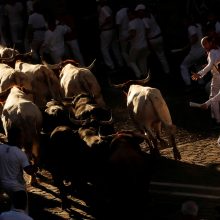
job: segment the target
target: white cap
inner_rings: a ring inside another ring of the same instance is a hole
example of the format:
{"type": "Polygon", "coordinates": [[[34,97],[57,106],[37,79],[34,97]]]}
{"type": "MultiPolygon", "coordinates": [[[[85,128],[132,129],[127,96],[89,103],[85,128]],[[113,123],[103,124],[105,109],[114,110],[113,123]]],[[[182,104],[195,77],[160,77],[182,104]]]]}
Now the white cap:
{"type": "Polygon", "coordinates": [[[142,4],[138,4],[135,9],[135,11],[141,10],[145,10],[146,8],[146,6],[142,4]]]}

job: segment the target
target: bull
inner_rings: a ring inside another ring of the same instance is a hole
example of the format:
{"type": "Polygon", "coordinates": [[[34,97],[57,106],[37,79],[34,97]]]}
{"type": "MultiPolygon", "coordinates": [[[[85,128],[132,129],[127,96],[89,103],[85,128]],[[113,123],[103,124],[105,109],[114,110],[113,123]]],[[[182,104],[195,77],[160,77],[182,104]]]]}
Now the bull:
{"type": "Polygon", "coordinates": [[[19,70],[15,70],[15,69],[11,67],[6,64],[2,64],[1,62],[0,67],[0,92],[5,90],[11,87],[11,86],[16,85],[20,87],[24,87],[27,89],[31,90],[32,88],[31,83],[28,77],[24,73],[19,70]]]}
{"type": "Polygon", "coordinates": [[[109,152],[102,166],[102,172],[101,181],[98,186],[97,195],[99,203],[97,209],[105,214],[99,219],[145,219],[143,216],[146,208],[146,204],[149,200],[149,187],[155,167],[154,161],[154,157],[142,151],[140,145],[143,141],[147,139],[148,137],[138,131],[129,131],[123,130],[118,133],[102,137],[103,139],[108,141],[109,152]],[[107,212],[109,216],[105,216],[107,212]]]}
{"type": "Polygon", "coordinates": [[[52,70],[48,68],[44,65],[38,64],[31,64],[19,61],[18,60],[15,64],[15,70],[17,70],[21,71],[27,75],[28,76],[32,86],[32,89],[34,97],[34,102],[38,107],[43,108],[45,107],[46,103],[52,99],[58,100],[62,100],[63,96],[59,82],[59,81],[52,70]]]}
{"type": "Polygon", "coordinates": [[[156,88],[142,86],[150,80],[150,73],[147,78],[143,80],[131,80],[125,83],[120,84],[115,86],[116,88],[120,88],[123,90],[128,89],[127,98],[127,106],[129,114],[131,118],[136,126],[142,133],[146,133],[149,137],[148,144],[150,148],[151,152],[155,152],[159,155],[158,143],[158,139],[162,145],[166,145],[166,141],[161,137],[162,125],[169,139],[168,144],[172,147],[175,160],[182,159],[176,145],[175,136],[176,127],[172,122],[171,116],[167,105],[160,91],[156,88]]]}
{"type": "Polygon", "coordinates": [[[36,163],[39,161],[39,155],[40,149],[39,142],[39,138],[42,125],[42,115],[40,109],[33,103],[32,98],[32,92],[29,90],[15,86],[14,86],[0,93],[0,101],[5,103],[2,112],[1,118],[6,136],[8,130],[11,126],[19,128],[21,131],[21,145],[25,150],[30,159],[33,158],[33,162],[36,163]]]}
{"type": "Polygon", "coordinates": [[[94,62],[88,67],[79,67],[71,63],[63,61],[59,64],[54,65],[50,65],[45,62],[43,63],[53,69],[56,68],[60,68],[61,70],[59,74],[60,84],[65,97],[72,97],[82,93],[87,93],[94,97],[94,98],[96,102],[99,106],[104,107],[106,106],[104,99],[101,92],[101,88],[95,76],[91,71],[92,68],[94,64],[94,62]]]}

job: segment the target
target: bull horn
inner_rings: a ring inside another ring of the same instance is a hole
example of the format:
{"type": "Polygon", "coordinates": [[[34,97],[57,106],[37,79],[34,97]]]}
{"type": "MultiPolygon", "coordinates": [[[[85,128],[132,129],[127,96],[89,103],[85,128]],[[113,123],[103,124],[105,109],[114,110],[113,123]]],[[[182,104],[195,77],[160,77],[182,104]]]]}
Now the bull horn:
{"type": "Polygon", "coordinates": [[[118,89],[123,89],[130,86],[131,85],[135,84],[138,85],[144,85],[148,82],[149,82],[151,78],[151,74],[150,71],[148,71],[147,76],[145,79],[135,80],[128,80],[127,82],[119,84],[112,84],[109,78],[109,82],[110,86],[111,86],[118,89]]]}
{"type": "Polygon", "coordinates": [[[90,70],[90,72],[93,68],[96,61],[96,59],[94,59],[92,63],[87,67],[85,67],[85,68],[90,70]]]}
{"type": "Polygon", "coordinates": [[[23,56],[28,56],[33,54],[33,50],[31,49],[30,51],[22,54],[17,54],[23,56]]]}
{"type": "Polygon", "coordinates": [[[79,126],[83,125],[83,123],[87,120],[74,119],[74,118],[70,116],[70,112],[69,114],[69,118],[72,123],[76,125],[80,125],[79,126]]]}
{"type": "Polygon", "coordinates": [[[59,69],[61,65],[60,63],[56,64],[49,64],[44,60],[42,56],[40,57],[41,59],[42,64],[46,66],[50,69],[54,70],[55,69],[59,69]]]}

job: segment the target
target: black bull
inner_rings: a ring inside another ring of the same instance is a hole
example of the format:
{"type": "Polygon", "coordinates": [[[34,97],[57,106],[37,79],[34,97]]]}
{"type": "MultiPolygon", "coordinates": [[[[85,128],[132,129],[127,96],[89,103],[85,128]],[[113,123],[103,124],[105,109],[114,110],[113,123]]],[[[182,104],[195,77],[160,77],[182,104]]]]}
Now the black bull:
{"type": "Polygon", "coordinates": [[[102,210],[107,208],[109,204],[115,208],[122,202],[128,201],[128,196],[133,197],[136,201],[136,198],[141,198],[141,202],[147,196],[148,188],[152,172],[152,166],[149,162],[148,158],[141,150],[139,145],[143,140],[143,135],[136,134],[132,132],[127,132],[105,136],[99,136],[93,128],[81,128],[77,132],[66,126],[58,126],[51,134],[47,150],[48,154],[47,159],[47,168],[53,176],[55,185],[59,188],[63,207],[70,205],[67,196],[68,192],[66,187],[63,182],[65,180],[71,182],[71,190],[82,192],[92,188],[96,192],[95,199],[100,202],[102,210]],[[89,135],[90,144],[93,139],[93,144],[88,145],[88,137],[89,135]],[[109,201],[110,203],[106,204],[102,201],[109,201]]]}

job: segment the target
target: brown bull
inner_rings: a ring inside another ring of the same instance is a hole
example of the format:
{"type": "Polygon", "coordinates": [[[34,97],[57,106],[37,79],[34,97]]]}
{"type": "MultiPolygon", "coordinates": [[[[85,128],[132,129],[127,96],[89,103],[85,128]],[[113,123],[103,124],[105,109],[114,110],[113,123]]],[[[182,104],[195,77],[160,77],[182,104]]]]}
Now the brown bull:
{"type": "Polygon", "coordinates": [[[34,102],[38,107],[43,108],[45,107],[47,102],[51,100],[51,99],[60,100],[63,96],[60,86],[59,81],[55,75],[53,71],[44,65],[38,64],[32,64],[26,63],[19,61],[17,61],[15,65],[15,69],[24,72],[28,77],[31,82],[34,98],[34,102]]]}
{"type": "Polygon", "coordinates": [[[32,89],[31,83],[28,77],[24,73],[19,70],[16,70],[12,68],[6,64],[2,64],[1,62],[0,67],[0,92],[1,92],[9,88],[14,85],[16,85],[20,87],[24,87],[30,90],[32,89]]]}
{"type": "Polygon", "coordinates": [[[59,74],[60,82],[61,87],[65,97],[72,97],[82,93],[87,93],[94,98],[96,102],[99,106],[104,107],[106,106],[102,95],[101,88],[95,76],[91,71],[92,68],[94,64],[94,62],[88,67],[79,67],[72,63],[74,62],[67,62],[63,61],[62,63],[54,65],[49,65],[44,62],[44,64],[53,69],[56,68],[60,68],[61,70],[59,74]]]}
{"type": "Polygon", "coordinates": [[[0,93],[0,101],[5,103],[3,109],[1,118],[2,120],[3,126],[6,136],[8,130],[11,126],[19,128],[21,131],[21,138],[22,146],[31,159],[31,157],[36,158],[35,163],[39,158],[39,138],[40,132],[42,125],[42,117],[41,112],[37,106],[31,101],[30,95],[31,91],[24,88],[20,88],[15,85],[7,90],[0,93]]]}

